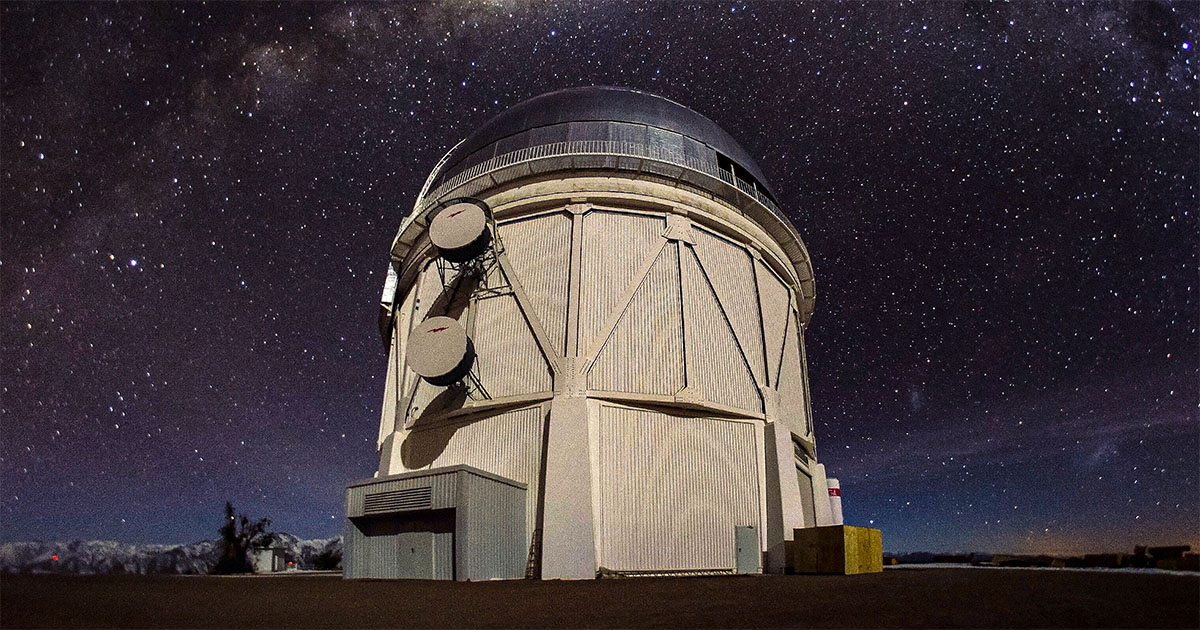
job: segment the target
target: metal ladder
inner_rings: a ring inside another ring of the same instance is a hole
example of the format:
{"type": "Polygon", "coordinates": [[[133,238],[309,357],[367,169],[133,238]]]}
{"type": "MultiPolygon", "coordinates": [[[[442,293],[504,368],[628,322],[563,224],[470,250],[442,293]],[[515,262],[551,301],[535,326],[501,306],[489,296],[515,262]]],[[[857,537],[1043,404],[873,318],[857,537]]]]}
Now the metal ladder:
{"type": "Polygon", "coordinates": [[[533,531],[527,562],[525,574],[525,579],[540,579],[540,556],[542,537],[542,529],[538,528],[533,531]]]}

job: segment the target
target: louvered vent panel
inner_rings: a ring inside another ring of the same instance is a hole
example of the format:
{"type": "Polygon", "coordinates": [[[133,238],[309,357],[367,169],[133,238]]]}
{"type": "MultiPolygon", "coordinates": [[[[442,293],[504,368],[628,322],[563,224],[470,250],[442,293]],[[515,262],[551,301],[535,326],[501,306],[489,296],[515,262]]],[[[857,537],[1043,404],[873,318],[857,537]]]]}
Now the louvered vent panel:
{"type": "Polygon", "coordinates": [[[364,500],[364,514],[380,514],[408,510],[427,509],[432,507],[432,487],[420,487],[400,490],[367,494],[364,500]]]}

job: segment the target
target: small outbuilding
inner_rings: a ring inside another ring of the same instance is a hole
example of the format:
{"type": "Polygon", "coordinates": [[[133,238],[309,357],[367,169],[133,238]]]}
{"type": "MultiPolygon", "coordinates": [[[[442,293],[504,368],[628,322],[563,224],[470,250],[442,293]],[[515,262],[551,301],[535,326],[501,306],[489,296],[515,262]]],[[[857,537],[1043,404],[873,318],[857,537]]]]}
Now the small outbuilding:
{"type": "Polygon", "coordinates": [[[270,573],[288,570],[288,565],[286,558],[284,549],[280,547],[268,547],[264,548],[256,548],[251,550],[251,559],[252,567],[255,573],[270,573]]]}
{"type": "Polygon", "coordinates": [[[350,484],[347,491],[347,524],[344,578],[387,578],[436,579],[464,581],[524,577],[526,560],[525,533],[526,485],[470,466],[459,465],[374,478],[350,484]]]}

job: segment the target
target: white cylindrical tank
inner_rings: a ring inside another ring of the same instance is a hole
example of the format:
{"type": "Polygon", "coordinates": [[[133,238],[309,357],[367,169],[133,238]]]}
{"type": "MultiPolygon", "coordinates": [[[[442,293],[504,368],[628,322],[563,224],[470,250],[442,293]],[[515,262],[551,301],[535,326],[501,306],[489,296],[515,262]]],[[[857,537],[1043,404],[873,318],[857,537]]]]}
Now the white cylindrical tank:
{"type": "Polygon", "coordinates": [[[827,478],[828,496],[834,525],[841,525],[844,523],[843,519],[842,502],[840,486],[839,480],[835,478],[827,478]]]}

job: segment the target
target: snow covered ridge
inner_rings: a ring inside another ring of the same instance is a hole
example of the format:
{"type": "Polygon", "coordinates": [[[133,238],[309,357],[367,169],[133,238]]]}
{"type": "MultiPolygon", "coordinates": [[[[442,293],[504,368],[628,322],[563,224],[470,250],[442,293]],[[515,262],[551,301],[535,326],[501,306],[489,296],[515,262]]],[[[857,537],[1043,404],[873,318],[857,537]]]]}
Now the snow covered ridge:
{"type": "MultiPolygon", "coordinates": [[[[90,575],[99,574],[205,574],[218,560],[220,552],[217,540],[206,540],[187,544],[128,544],[111,541],[31,542],[0,543],[0,573],[45,573],[90,575]]],[[[342,547],[342,538],[303,540],[289,534],[278,534],[278,546],[282,547],[287,558],[298,569],[312,568],[315,557],[324,552],[335,552],[340,555],[342,547]]]]}

